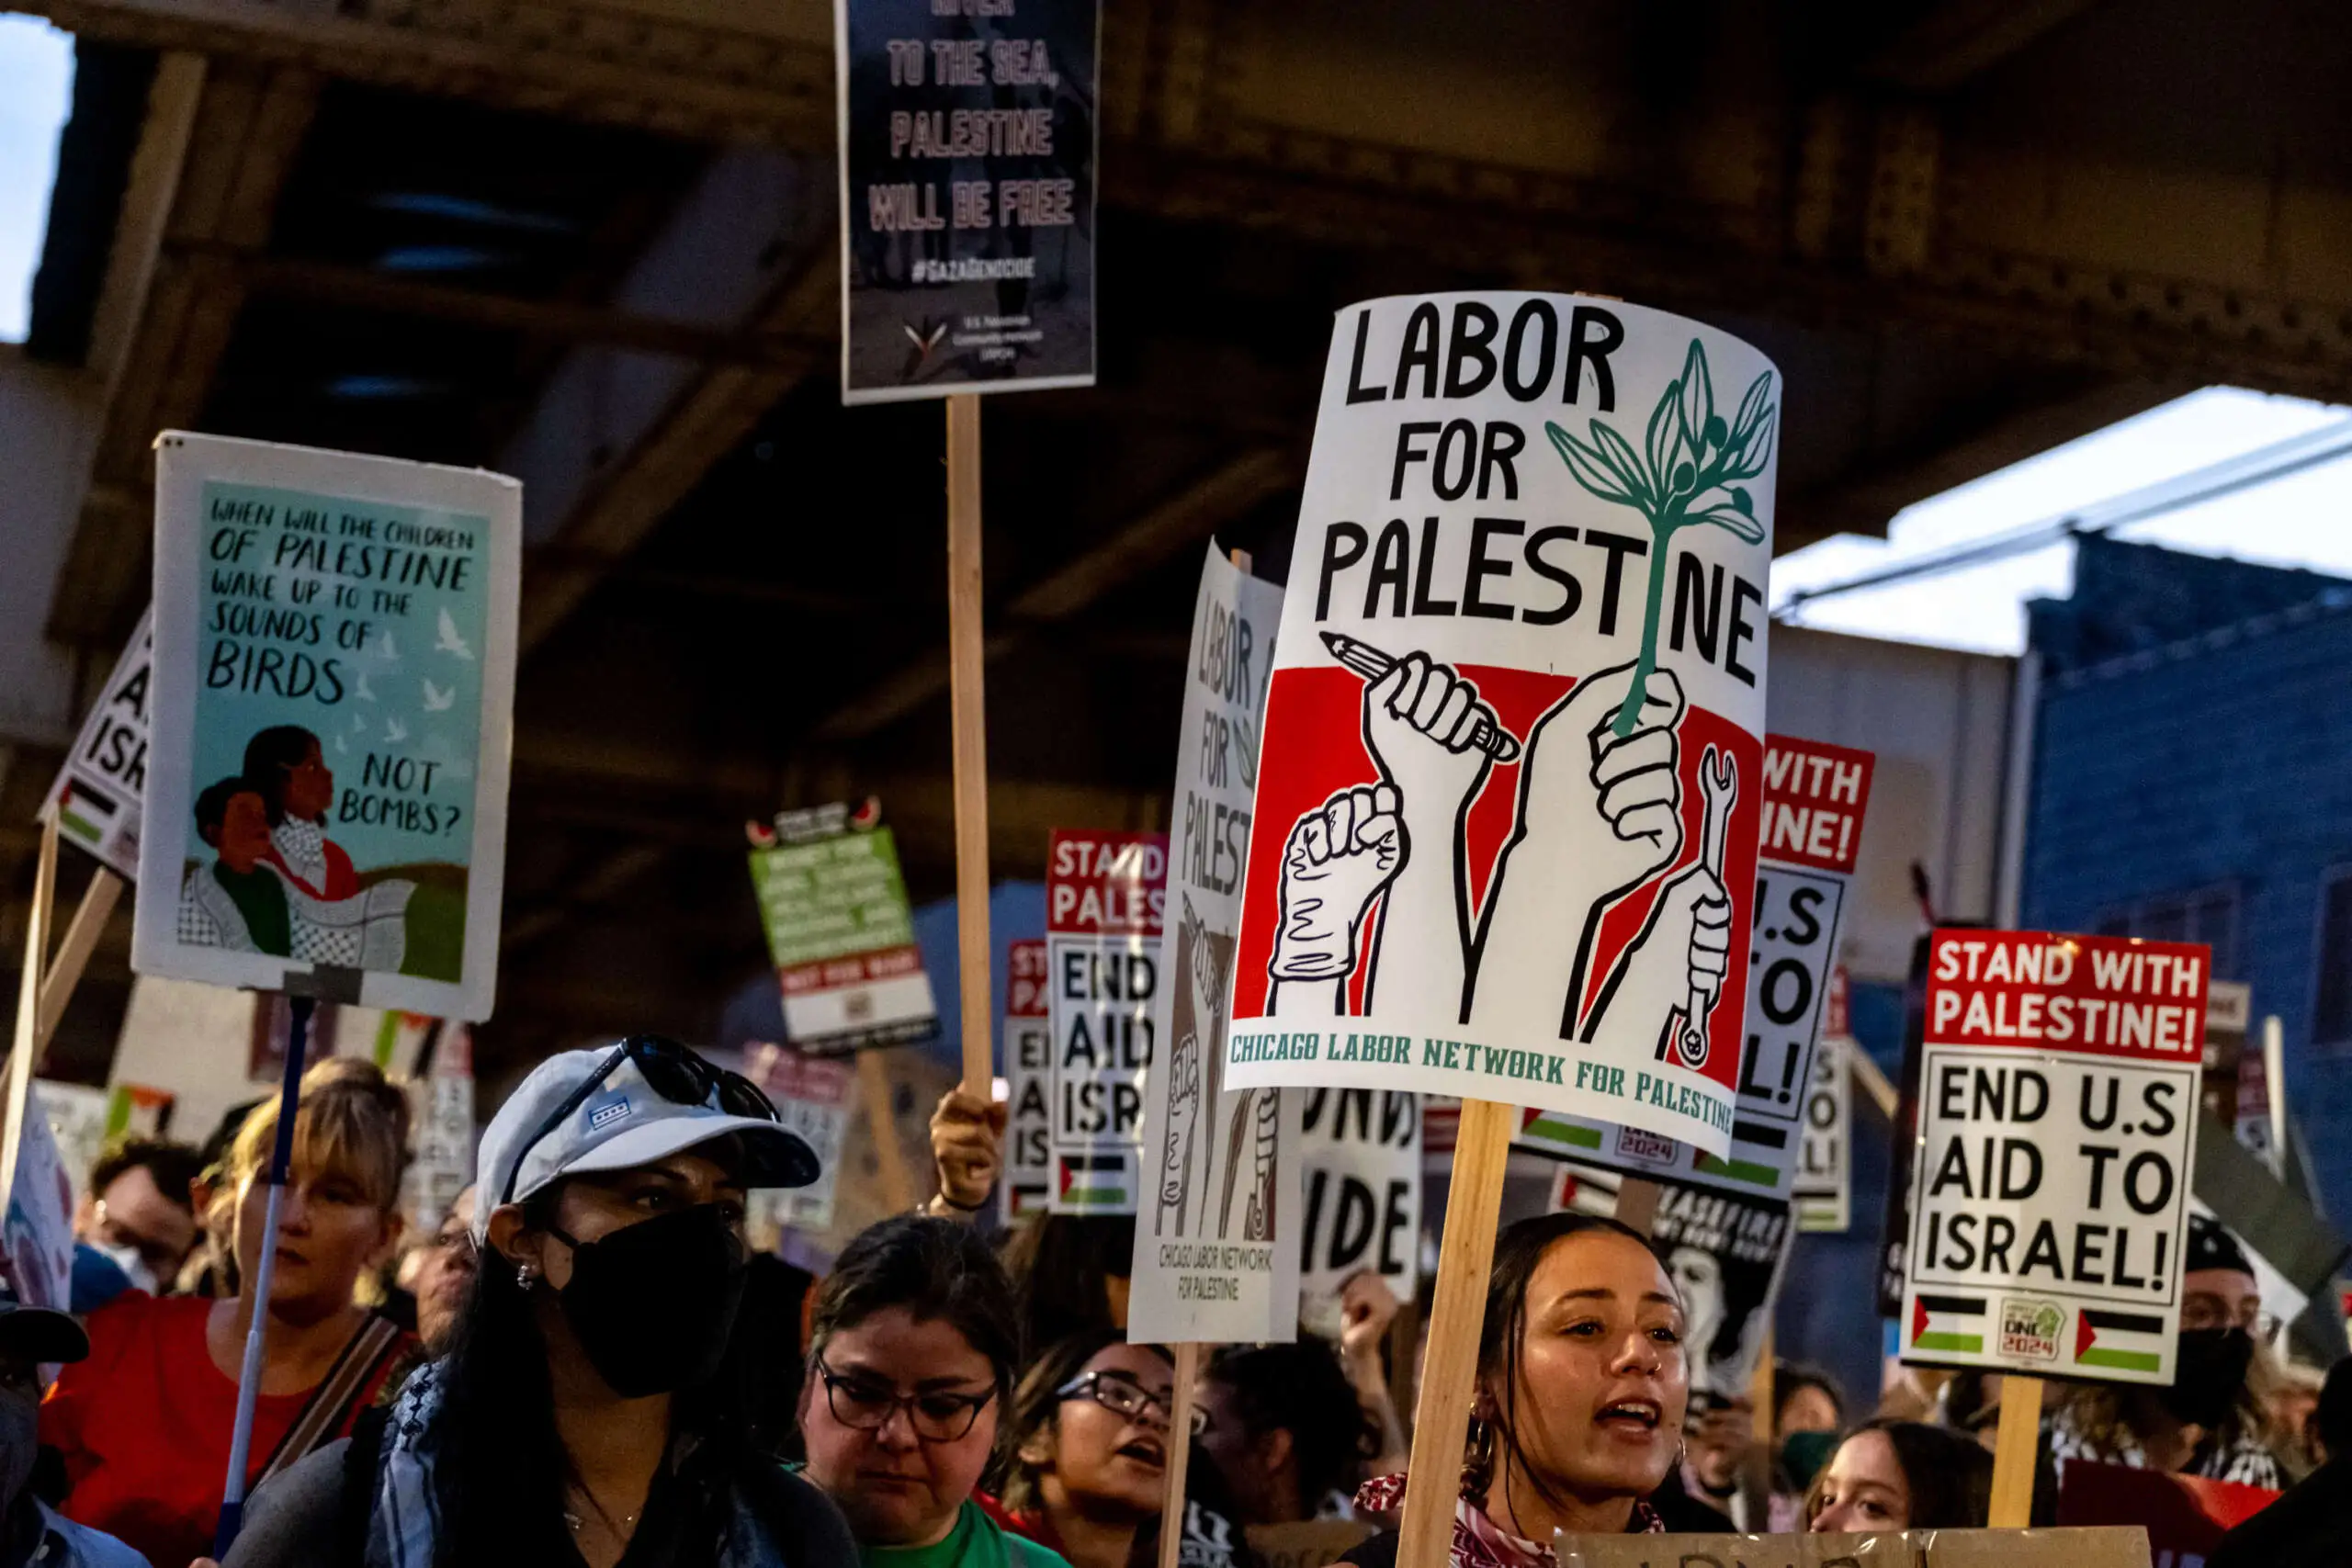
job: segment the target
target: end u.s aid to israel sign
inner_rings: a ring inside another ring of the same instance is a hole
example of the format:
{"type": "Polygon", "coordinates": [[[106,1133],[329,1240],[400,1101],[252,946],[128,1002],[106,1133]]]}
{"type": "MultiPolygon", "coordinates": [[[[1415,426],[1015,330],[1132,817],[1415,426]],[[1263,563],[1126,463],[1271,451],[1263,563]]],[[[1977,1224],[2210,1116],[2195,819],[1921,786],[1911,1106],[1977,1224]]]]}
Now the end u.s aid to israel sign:
{"type": "Polygon", "coordinates": [[[2172,1382],[2211,959],[2207,946],[2035,932],[1939,930],[1931,938],[1912,1210],[1900,1334],[1904,1360],[2165,1385],[2172,1382]]]}

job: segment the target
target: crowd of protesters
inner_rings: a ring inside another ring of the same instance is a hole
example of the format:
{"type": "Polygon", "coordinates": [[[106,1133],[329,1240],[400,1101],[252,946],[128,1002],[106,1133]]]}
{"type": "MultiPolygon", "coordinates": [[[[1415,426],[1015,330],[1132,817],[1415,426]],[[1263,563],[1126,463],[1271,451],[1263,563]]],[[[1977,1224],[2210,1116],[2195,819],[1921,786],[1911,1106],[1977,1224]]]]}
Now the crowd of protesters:
{"type": "MultiPolygon", "coordinates": [[[[1182,1433],[1174,1357],[1126,1336],[1132,1220],[1050,1216],[991,1235],[1004,1108],[951,1090],[933,1118],[933,1196],[855,1236],[819,1280],[747,1245],[749,1194],[813,1179],[817,1159],[752,1084],[669,1040],[641,1036],[546,1060],[504,1101],[481,1138],[477,1178],[431,1235],[404,1235],[399,1202],[409,1134],[407,1100],[369,1065],[330,1059],[305,1074],[269,1300],[253,1302],[277,1102],[239,1111],[209,1155],[153,1139],[126,1143],[99,1160],[78,1213],[71,1316],[0,1297],[0,1568],[210,1564],[246,1332],[264,1314],[266,1349],[250,1450],[251,1502],[224,1568],[494,1568],[553,1562],[588,1568],[1148,1568],[1158,1560],[1172,1443],[1190,1444],[1180,1551],[1184,1568],[1252,1568],[1298,1528],[1358,1568],[1392,1568],[1409,1443],[1393,1389],[1415,1387],[1419,1368],[1396,1365],[1398,1302],[1368,1273],[1342,1292],[1338,1340],[1223,1347],[1204,1358],[1182,1433]]],[[[1562,1213],[1512,1224],[1498,1239],[1486,1300],[1452,1543],[1456,1568],[1553,1568],[1555,1532],[1781,1530],[1875,1532],[1986,1523],[2001,1378],[1909,1369],[1867,1410],[1819,1371],[1781,1363],[1767,1408],[1693,1393],[1679,1287],[1645,1237],[1611,1219],[1562,1213]]],[[[2168,1388],[2054,1384],[2045,1415],[2036,1522],[2051,1519],[2059,1464],[2083,1459],[2292,1491],[2233,1533],[2214,1564],[2338,1562],[2352,1530],[2352,1362],[2322,1379],[2278,1363],[2252,1264],[2225,1229],[2198,1217],[2186,1253],[2177,1376],[2168,1388]]]]}

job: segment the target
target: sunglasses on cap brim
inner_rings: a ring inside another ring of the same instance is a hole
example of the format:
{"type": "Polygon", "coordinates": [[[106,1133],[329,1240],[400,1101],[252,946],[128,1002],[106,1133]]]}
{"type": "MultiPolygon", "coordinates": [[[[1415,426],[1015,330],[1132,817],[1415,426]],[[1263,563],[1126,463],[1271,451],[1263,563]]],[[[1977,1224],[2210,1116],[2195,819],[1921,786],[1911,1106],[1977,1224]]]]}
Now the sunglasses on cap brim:
{"type": "Polygon", "coordinates": [[[625,1061],[634,1063],[650,1089],[673,1104],[701,1107],[713,1102],[727,1115],[779,1122],[777,1109],[759,1088],[740,1075],[711,1064],[677,1041],[652,1033],[628,1036],[534,1131],[520,1146],[501,1191],[500,1203],[512,1202],[522,1168],[532,1149],[562,1126],[625,1061]]]}

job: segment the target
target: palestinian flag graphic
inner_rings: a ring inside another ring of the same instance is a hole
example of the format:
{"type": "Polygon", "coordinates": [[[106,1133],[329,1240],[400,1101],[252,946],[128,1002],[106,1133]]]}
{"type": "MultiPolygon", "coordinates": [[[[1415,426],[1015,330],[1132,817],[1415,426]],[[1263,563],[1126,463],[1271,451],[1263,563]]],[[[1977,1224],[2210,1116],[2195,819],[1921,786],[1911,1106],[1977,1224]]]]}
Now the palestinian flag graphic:
{"type": "Polygon", "coordinates": [[[1914,1296],[1909,1347],[1914,1352],[1981,1355],[1984,1352],[1988,1303],[1986,1298],[1922,1293],[1914,1296]]]}
{"type": "Polygon", "coordinates": [[[2168,1337],[2163,1316],[2130,1314],[2086,1308],[2078,1311],[2074,1359],[2078,1366],[2156,1375],[2162,1371],[2162,1351],[2168,1337]]]}
{"type": "Polygon", "coordinates": [[[1129,1201],[1132,1185],[1126,1179],[1127,1158],[1120,1154],[1091,1155],[1057,1154],[1057,1211],[1067,1213],[1096,1208],[1116,1209],[1129,1201]]]}
{"type": "Polygon", "coordinates": [[[113,799],[78,780],[65,781],[59,798],[61,827],[93,845],[101,842],[119,807],[113,799]]]}

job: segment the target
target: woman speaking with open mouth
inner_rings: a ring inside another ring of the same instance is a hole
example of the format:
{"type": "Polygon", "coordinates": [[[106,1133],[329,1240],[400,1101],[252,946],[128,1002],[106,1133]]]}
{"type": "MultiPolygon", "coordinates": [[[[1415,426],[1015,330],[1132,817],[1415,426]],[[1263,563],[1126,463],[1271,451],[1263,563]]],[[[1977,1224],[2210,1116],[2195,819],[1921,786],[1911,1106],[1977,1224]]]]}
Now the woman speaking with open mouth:
{"type": "Polygon", "coordinates": [[[1051,1347],[1025,1374],[1015,1396],[1012,1443],[1001,1503],[1012,1527],[1063,1554],[1077,1568],[1125,1568],[1139,1528],[1158,1516],[1162,1506],[1173,1376],[1168,1352],[1159,1347],[1129,1345],[1116,1331],[1097,1329],[1073,1334],[1051,1347]]]}
{"type": "MultiPolygon", "coordinates": [[[[1480,1341],[1476,1393],[1451,1551],[1453,1568],[1554,1568],[1554,1532],[1617,1534],[1664,1529],[1646,1499],[1677,1462],[1689,1393],[1682,1307],[1666,1271],[1645,1239],[1614,1220],[1566,1213],[1521,1222],[1503,1233],[1496,1247],[1480,1341]]],[[[1405,1477],[1399,1474],[1370,1481],[1358,1494],[1358,1507],[1385,1513],[1402,1508],[1405,1477]]],[[[1398,1537],[1393,1532],[1373,1538],[1346,1556],[1357,1568],[1395,1568],[1398,1537]]]]}

